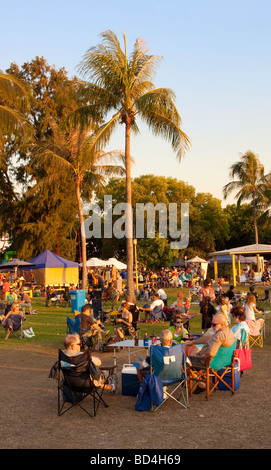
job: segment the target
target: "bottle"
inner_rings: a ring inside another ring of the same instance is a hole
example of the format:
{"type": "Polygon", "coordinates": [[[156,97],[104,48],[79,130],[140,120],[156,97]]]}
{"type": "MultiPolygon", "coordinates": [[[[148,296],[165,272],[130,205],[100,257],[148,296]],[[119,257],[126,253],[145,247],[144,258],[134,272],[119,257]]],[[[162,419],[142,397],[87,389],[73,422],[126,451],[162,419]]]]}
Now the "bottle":
{"type": "Polygon", "coordinates": [[[134,344],[136,346],[138,346],[138,333],[139,332],[135,331],[134,344]]]}
{"type": "Polygon", "coordinates": [[[153,333],[151,338],[152,342],[152,344],[156,344],[157,343],[157,339],[155,331],[153,329],[153,333]]]}
{"type": "Polygon", "coordinates": [[[144,337],[143,344],[145,348],[148,348],[149,344],[148,336],[147,332],[145,332],[144,337]]]}

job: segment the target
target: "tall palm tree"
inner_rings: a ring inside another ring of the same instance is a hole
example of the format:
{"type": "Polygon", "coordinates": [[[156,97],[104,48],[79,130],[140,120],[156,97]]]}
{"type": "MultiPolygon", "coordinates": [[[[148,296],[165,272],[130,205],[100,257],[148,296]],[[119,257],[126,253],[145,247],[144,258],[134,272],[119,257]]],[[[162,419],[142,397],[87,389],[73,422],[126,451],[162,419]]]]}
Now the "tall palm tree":
{"type": "MultiPolygon", "coordinates": [[[[268,201],[265,193],[267,186],[267,181],[264,172],[264,166],[260,163],[259,156],[248,150],[245,154],[241,155],[241,160],[233,164],[230,168],[230,172],[229,176],[232,178],[237,178],[237,180],[229,182],[223,189],[224,199],[226,199],[230,193],[236,190],[238,191],[235,197],[238,206],[244,201],[250,201],[252,208],[255,237],[255,243],[259,244],[257,223],[258,213],[258,209],[267,204],[268,201]]],[[[257,256],[258,262],[258,272],[259,270],[259,256],[257,256]]]]}
{"type": "Polygon", "coordinates": [[[188,148],[190,144],[188,137],[181,129],[181,119],[175,104],[175,93],[167,88],[155,88],[152,80],[160,61],[159,56],[149,54],[149,49],[143,39],[137,39],[131,54],[128,58],[127,51],[126,35],[124,33],[124,50],[122,50],[118,39],[114,32],[107,30],[101,34],[102,42],[96,46],[91,48],[87,51],[78,67],[79,72],[89,81],[85,91],[89,94],[90,101],[102,109],[104,115],[113,112],[112,117],[104,125],[103,145],[107,144],[117,125],[121,123],[125,125],[125,153],[126,181],[127,223],[128,235],[126,239],[127,255],[127,286],[129,295],[134,299],[133,278],[133,252],[132,219],[131,163],[130,146],[131,132],[138,133],[136,118],[140,117],[149,127],[156,136],[161,136],[170,142],[179,159],[188,148]]]}
{"type": "MultiPolygon", "coordinates": [[[[83,272],[82,281],[83,290],[87,288],[86,249],[86,242],[82,199],[86,199],[91,200],[94,191],[98,191],[105,184],[107,176],[116,175],[123,175],[125,172],[124,165],[119,165],[116,163],[123,163],[124,157],[120,150],[111,151],[107,153],[97,148],[99,140],[96,133],[91,132],[91,127],[83,129],[78,126],[74,127],[70,126],[68,132],[66,127],[62,127],[62,123],[58,124],[51,117],[49,124],[52,131],[52,136],[43,141],[39,144],[32,147],[33,156],[32,163],[38,160],[43,162],[45,159],[48,165],[54,165],[54,172],[49,174],[46,178],[41,180],[39,184],[44,184],[62,178],[64,182],[62,169],[71,173],[75,181],[79,220],[81,231],[82,263],[83,272]]],[[[35,191],[36,186],[30,190],[35,191]]]]}
{"type": "Polygon", "coordinates": [[[32,94],[30,86],[24,81],[10,74],[5,74],[0,69],[0,143],[3,144],[5,140],[5,137],[10,139],[14,137],[21,138],[24,142],[34,134],[33,127],[29,121],[27,114],[30,110],[30,105],[32,98],[32,94]]]}

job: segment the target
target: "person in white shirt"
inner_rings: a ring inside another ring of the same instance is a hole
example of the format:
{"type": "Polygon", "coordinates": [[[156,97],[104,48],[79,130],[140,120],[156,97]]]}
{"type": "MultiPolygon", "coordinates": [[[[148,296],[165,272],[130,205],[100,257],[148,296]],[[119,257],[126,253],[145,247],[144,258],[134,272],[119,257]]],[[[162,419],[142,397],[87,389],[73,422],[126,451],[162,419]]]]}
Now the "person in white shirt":
{"type": "Polygon", "coordinates": [[[160,288],[157,292],[157,295],[158,293],[160,299],[163,301],[165,306],[167,306],[167,295],[165,291],[164,290],[160,288]]]}
{"type": "Polygon", "coordinates": [[[164,305],[163,299],[162,301],[159,296],[158,293],[154,294],[154,300],[150,306],[146,305],[142,307],[139,309],[145,312],[145,317],[144,321],[148,320],[147,319],[148,313],[150,314],[150,319],[151,319],[161,312],[161,316],[162,318],[166,318],[166,316],[163,311],[164,305]]]}

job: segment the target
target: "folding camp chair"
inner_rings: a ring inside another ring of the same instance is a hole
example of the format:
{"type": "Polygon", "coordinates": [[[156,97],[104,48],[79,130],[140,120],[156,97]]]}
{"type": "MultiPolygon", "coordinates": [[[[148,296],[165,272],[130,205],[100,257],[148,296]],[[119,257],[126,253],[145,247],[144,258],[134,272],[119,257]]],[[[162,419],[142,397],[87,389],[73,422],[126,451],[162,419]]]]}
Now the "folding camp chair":
{"type": "Polygon", "coordinates": [[[74,317],[76,318],[71,318],[67,317],[67,333],[69,334],[73,334],[77,333],[80,337],[80,321],[81,321],[79,316],[74,317]]]}
{"type": "Polygon", "coordinates": [[[200,381],[206,384],[206,399],[208,402],[211,393],[217,390],[220,384],[234,394],[235,392],[235,361],[237,361],[235,356],[236,342],[235,340],[232,346],[226,347],[220,346],[216,355],[212,360],[210,360],[205,364],[194,364],[191,355],[188,359],[189,364],[188,371],[190,396],[192,396],[200,381]]]}
{"type": "Polygon", "coordinates": [[[150,350],[150,361],[152,373],[158,377],[162,381],[164,394],[164,398],[162,403],[153,410],[155,411],[163,405],[170,398],[182,406],[187,409],[189,405],[189,400],[187,383],[186,366],[184,348],[184,342],[170,347],[151,345],[150,350]]]}
{"type": "MultiPolygon", "coordinates": [[[[96,387],[90,377],[90,372],[91,354],[89,350],[84,351],[82,354],[74,356],[68,356],[61,350],[59,350],[58,361],[58,367],[59,371],[58,376],[58,415],[61,416],[73,407],[78,406],[91,417],[96,416],[100,403],[105,407],[109,407],[102,398],[104,387],[96,387]],[[81,403],[88,397],[92,397],[93,414],[84,407],[81,403]]],[[[110,377],[110,375],[114,369],[114,366],[108,368],[104,367],[100,370],[108,370],[110,377]]]]}
{"type": "Polygon", "coordinates": [[[150,311],[149,315],[149,319],[154,322],[161,323],[163,322],[163,320],[166,316],[163,311],[163,307],[159,306],[157,306],[151,311],[150,311]]]}
{"type": "Polygon", "coordinates": [[[247,321],[247,323],[249,327],[250,332],[248,338],[249,349],[250,348],[254,346],[263,347],[264,329],[264,324],[265,324],[263,319],[259,319],[255,321],[247,321]]]}

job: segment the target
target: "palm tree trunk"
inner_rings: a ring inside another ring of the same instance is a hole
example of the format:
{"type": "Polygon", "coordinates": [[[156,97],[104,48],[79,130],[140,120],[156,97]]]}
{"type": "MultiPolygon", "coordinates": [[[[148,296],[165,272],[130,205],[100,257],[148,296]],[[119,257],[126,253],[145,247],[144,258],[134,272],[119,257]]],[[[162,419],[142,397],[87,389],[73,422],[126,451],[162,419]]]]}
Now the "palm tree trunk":
{"type": "MultiPolygon", "coordinates": [[[[255,195],[253,192],[253,219],[255,235],[255,243],[258,244],[258,230],[257,225],[256,208],[255,195]]],[[[260,263],[259,254],[257,254],[257,272],[260,272],[260,263]]]]}
{"type": "Polygon", "coordinates": [[[87,262],[86,255],[86,240],[85,233],[84,220],[82,206],[80,191],[80,179],[81,178],[77,177],[76,182],[76,194],[78,206],[78,211],[80,227],[81,238],[82,256],[82,289],[87,289],[87,275],[86,260],[87,262]]]}
{"type": "Polygon", "coordinates": [[[130,296],[132,301],[134,301],[135,294],[134,293],[133,270],[133,242],[132,233],[133,235],[132,224],[133,219],[132,216],[132,200],[131,177],[131,170],[130,147],[130,123],[128,119],[125,128],[125,149],[126,171],[126,192],[127,214],[127,236],[126,240],[127,262],[127,292],[128,296],[130,296]]]}

